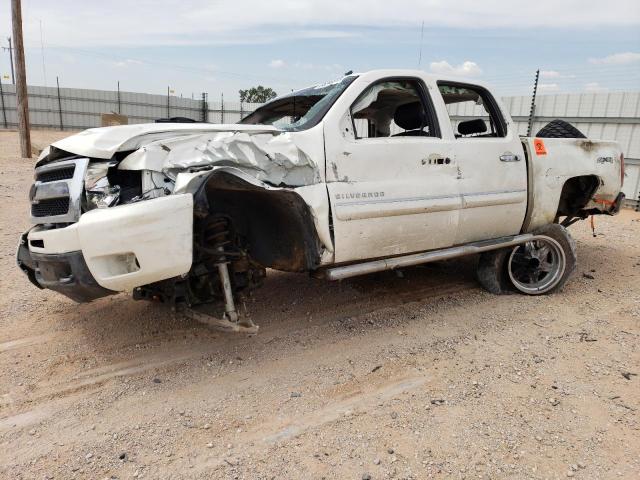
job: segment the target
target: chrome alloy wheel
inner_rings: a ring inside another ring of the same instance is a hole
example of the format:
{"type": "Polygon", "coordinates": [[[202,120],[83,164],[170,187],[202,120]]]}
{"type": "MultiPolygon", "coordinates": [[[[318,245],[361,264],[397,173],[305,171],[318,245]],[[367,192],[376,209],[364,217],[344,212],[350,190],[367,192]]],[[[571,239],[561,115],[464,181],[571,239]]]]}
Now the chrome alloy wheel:
{"type": "Polygon", "coordinates": [[[509,276],[515,288],[525,294],[536,295],[545,293],[552,289],[559,283],[563,276],[566,268],[566,259],[564,251],[560,244],[552,238],[545,236],[515,247],[511,253],[508,263],[508,270],[509,276]]]}

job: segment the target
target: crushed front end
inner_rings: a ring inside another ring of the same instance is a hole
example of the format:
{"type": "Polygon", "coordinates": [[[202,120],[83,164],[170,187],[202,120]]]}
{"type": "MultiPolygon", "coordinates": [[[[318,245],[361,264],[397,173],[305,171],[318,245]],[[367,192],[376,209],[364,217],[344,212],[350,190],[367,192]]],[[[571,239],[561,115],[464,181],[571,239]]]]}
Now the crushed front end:
{"type": "Polygon", "coordinates": [[[34,182],[29,192],[31,229],[20,237],[17,254],[17,263],[35,286],[59,292],[78,302],[86,302],[148,283],[185,274],[190,270],[192,253],[193,200],[191,195],[169,195],[173,186],[171,182],[162,182],[162,189],[148,188],[147,172],[117,170],[118,160],[91,159],[55,151],[61,158],[46,156],[35,169],[34,182]]]}

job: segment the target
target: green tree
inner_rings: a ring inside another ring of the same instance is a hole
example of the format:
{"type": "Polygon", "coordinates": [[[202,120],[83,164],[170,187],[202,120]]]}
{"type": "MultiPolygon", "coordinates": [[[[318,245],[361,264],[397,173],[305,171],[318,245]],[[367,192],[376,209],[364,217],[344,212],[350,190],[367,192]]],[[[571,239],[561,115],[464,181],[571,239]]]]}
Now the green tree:
{"type": "Polygon", "coordinates": [[[268,101],[277,97],[277,93],[273,89],[259,85],[259,86],[250,88],[245,90],[239,90],[240,102],[247,103],[264,103],[268,101]]]}

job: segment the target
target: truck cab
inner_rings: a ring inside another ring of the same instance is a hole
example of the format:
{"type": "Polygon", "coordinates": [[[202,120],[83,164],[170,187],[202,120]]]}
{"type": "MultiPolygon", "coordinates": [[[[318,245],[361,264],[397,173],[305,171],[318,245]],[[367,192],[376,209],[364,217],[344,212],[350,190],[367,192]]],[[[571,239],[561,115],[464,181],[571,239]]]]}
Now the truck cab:
{"type": "Polygon", "coordinates": [[[332,209],[337,262],[441,248],[483,239],[520,233],[527,208],[527,170],[522,144],[514,126],[489,90],[479,85],[437,79],[423,74],[405,75],[394,75],[357,78],[351,95],[345,95],[328,114],[324,131],[327,163],[327,185],[332,209]],[[455,115],[465,108],[468,116],[455,115]]]}

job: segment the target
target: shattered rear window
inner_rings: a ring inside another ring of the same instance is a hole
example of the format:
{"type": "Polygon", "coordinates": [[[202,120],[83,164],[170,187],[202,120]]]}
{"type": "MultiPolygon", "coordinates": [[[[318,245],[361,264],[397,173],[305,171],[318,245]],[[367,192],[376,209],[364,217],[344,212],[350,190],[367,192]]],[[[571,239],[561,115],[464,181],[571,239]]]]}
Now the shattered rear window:
{"type": "Polygon", "coordinates": [[[272,125],[283,131],[296,131],[305,130],[317,125],[337,99],[357,77],[352,75],[344,77],[341,81],[312,87],[293,92],[278,98],[262,106],[243,119],[240,123],[247,124],[253,124],[272,125]]]}

